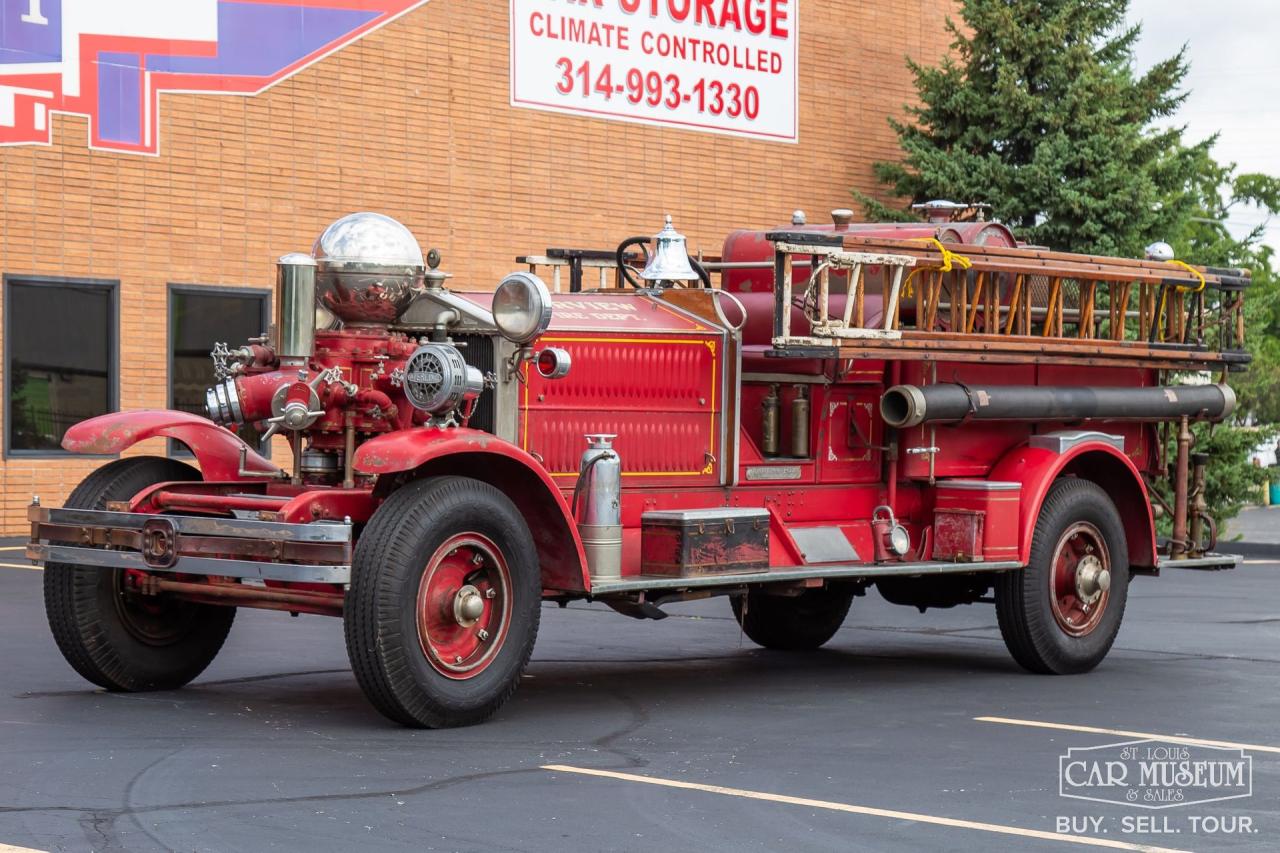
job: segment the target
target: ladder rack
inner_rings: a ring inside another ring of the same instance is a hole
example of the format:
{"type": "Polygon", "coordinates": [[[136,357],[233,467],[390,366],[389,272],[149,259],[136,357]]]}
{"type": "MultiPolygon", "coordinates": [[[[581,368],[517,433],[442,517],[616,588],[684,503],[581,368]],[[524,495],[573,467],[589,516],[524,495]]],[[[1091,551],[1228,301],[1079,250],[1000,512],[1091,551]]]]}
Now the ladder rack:
{"type": "Polygon", "coordinates": [[[1250,359],[1244,348],[1244,292],[1251,282],[1248,270],[1185,266],[1178,263],[1071,254],[1034,248],[959,245],[942,250],[934,242],[806,232],[774,232],[767,236],[774,243],[775,311],[772,355],[779,357],[842,357],[1157,367],[1190,370],[1238,368],[1250,359]],[[793,307],[800,307],[810,327],[805,334],[792,329],[793,307]],[[833,295],[845,300],[835,318],[830,309],[833,295]]]}

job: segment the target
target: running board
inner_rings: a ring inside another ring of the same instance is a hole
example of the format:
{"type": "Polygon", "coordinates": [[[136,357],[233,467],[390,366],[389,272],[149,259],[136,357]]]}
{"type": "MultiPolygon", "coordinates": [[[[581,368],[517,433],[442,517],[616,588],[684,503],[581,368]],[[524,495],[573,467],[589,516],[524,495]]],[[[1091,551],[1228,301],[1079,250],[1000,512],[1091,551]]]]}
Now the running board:
{"type": "Polygon", "coordinates": [[[1213,571],[1234,569],[1239,566],[1243,558],[1239,555],[1211,553],[1195,558],[1184,558],[1176,559],[1164,556],[1159,557],[1157,569],[1188,569],[1213,571]]]}
{"type": "Polygon", "coordinates": [[[1022,568],[1022,564],[1015,561],[1000,562],[972,562],[968,563],[938,562],[828,565],[790,568],[759,572],[718,574],[690,577],[651,576],[634,576],[616,580],[594,580],[589,594],[594,597],[626,593],[750,586],[817,579],[873,579],[881,577],[909,577],[1008,570],[1022,568]]]}

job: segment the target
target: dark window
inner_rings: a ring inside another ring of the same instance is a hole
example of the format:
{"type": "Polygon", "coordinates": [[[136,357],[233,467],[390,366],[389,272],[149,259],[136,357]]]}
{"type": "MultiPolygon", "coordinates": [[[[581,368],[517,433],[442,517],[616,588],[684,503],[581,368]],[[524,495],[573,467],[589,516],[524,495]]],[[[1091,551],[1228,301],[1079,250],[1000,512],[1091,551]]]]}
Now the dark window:
{"type": "Polygon", "coordinates": [[[4,276],[4,364],[6,389],[5,454],[59,454],[65,430],[79,421],[116,410],[118,397],[117,359],[117,284],[112,282],[4,276]]]}
{"type": "MultiPolygon", "coordinates": [[[[210,354],[215,342],[225,342],[233,349],[243,346],[249,338],[257,337],[267,331],[269,304],[269,291],[172,285],[170,289],[169,305],[170,377],[170,406],[174,409],[206,416],[206,392],[216,381],[210,354]]],[[[240,429],[241,436],[253,446],[257,447],[257,435],[250,427],[240,429]]],[[[181,452],[186,449],[174,444],[171,450],[181,452]]]]}

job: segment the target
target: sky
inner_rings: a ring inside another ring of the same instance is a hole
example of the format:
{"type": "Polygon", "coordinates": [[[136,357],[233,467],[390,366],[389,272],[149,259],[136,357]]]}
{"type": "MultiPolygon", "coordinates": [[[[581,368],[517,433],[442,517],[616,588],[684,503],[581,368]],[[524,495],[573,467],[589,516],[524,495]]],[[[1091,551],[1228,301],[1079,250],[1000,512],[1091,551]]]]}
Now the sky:
{"type": "MultiPolygon", "coordinates": [[[[1191,69],[1185,83],[1191,94],[1173,121],[1187,127],[1187,141],[1198,141],[1218,132],[1220,136],[1213,155],[1221,162],[1236,162],[1240,172],[1262,172],[1280,176],[1280,0],[1130,0],[1130,19],[1143,30],[1135,55],[1139,73],[1187,44],[1191,69]]],[[[1239,237],[1267,217],[1258,211],[1236,208],[1228,225],[1239,237]]],[[[1269,223],[1266,242],[1280,250],[1280,218],[1269,223]]]]}

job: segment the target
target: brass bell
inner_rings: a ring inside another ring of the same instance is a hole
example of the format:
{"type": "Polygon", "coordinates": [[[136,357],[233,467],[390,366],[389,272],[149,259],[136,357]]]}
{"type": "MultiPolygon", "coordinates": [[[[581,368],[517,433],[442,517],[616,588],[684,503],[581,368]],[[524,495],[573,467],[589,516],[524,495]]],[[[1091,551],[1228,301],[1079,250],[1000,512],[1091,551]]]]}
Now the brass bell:
{"type": "Polygon", "coordinates": [[[654,282],[698,281],[699,277],[690,264],[686,246],[686,238],[674,229],[671,216],[667,214],[664,227],[654,238],[656,247],[640,276],[644,280],[654,282]]]}

